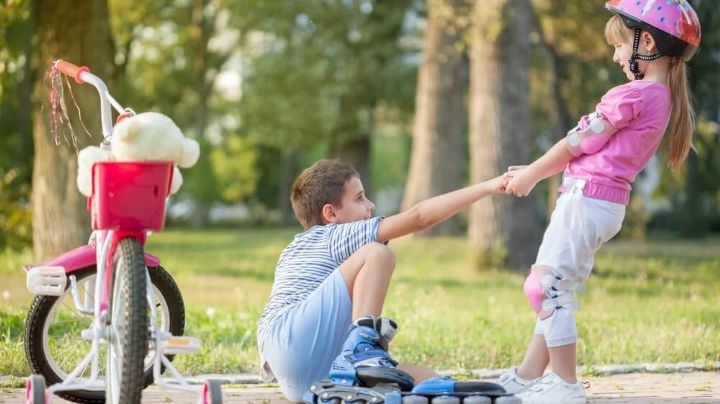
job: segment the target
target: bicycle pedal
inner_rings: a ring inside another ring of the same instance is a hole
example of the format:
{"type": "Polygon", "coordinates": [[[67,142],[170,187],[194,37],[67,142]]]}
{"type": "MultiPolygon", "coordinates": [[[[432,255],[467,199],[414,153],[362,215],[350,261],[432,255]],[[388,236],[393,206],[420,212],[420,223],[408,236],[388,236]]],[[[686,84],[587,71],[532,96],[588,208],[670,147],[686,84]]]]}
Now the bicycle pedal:
{"type": "Polygon", "coordinates": [[[26,285],[28,290],[35,295],[60,296],[63,294],[67,285],[67,277],[65,273],[65,269],[61,266],[38,266],[30,269],[27,274],[26,285]]]}
{"type": "Polygon", "coordinates": [[[200,339],[195,337],[176,337],[174,336],[162,341],[162,352],[165,354],[181,354],[194,353],[200,350],[200,339]]]}

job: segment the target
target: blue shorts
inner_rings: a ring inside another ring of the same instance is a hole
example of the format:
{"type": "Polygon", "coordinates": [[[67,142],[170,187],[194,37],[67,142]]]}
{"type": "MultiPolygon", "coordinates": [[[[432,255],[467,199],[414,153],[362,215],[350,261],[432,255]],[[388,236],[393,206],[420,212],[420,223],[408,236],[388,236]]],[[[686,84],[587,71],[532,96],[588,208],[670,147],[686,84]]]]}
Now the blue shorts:
{"type": "Polygon", "coordinates": [[[288,400],[301,401],[303,395],[314,381],[328,377],[331,365],[341,350],[351,323],[352,305],[346,284],[340,270],[334,270],[306,300],[274,321],[264,342],[262,356],[269,365],[280,386],[281,391],[288,400]]]}

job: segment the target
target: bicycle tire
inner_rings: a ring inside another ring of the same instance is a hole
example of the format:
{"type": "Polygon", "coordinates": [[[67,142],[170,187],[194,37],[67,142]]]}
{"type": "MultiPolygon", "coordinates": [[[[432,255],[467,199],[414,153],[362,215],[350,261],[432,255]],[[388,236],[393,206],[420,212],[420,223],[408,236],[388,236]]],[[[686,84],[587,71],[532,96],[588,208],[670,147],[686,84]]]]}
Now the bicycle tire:
{"type": "Polygon", "coordinates": [[[108,331],[106,377],[106,402],[113,404],[129,404],[140,403],[144,386],[144,359],[147,353],[149,336],[149,322],[146,304],[146,289],[147,285],[143,249],[140,243],[134,238],[124,238],[119,241],[113,260],[112,293],[108,303],[108,331]]]}
{"type": "MultiPolygon", "coordinates": [[[[62,321],[54,321],[59,307],[68,307],[78,325],[69,327],[75,330],[88,328],[92,321],[92,315],[84,315],[74,310],[69,283],[63,296],[36,296],[33,301],[26,317],[24,337],[24,345],[27,361],[33,372],[43,375],[48,385],[61,383],[78,362],[57,363],[61,360],[67,360],[68,349],[64,349],[63,341],[57,342],[49,334],[55,327],[52,323],[60,323],[62,328],[62,321]],[[58,355],[63,354],[63,358],[56,358],[52,351],[56,351],[58,355]],[[51,351],[48,341],[52,341],[54,346],[51,351]]],[[[150,278],[155,291],[156,300],[155,304],[161,316],[159,328],[178,336],[184,335],[185,315],[184,302],[179,288],[169,272],[161,266],[149,267],[150,278]]],[[[70,401],[89,404],[105,403],[105,391],[69,390],[55,393],[58,396],[70,401]]],[[[85,285],[94,286],[94,280],[90,279],[97,273],[96,265],[74,271],[80,294],[85,285]]],[[[66,330],[58,330],[58,338],[63,338],[69,335],[75,338],[67,341],[67,345],[72,347],[84,355],[89,348],[89,342],[86,350],[77,349],[79,334],[66,330]]],[[[145,387],[153,383],[153,375],[151,353],[146,356],[144,381],[145,387]]],[[[172,361],[175,355],[167,355],[168,360],[172,361]]],[[[162,366],[161,373],[166,368],[162,366]]],[[[101,367],[106,364],[101,362],[101,367]]]]}

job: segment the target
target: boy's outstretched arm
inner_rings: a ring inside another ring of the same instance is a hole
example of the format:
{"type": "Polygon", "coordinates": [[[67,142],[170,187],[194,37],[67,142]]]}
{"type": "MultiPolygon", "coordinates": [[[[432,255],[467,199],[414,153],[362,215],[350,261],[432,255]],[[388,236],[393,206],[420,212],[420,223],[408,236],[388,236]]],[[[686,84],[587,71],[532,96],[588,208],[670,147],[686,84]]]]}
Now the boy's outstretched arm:
{"type": "Polygon", "coordinates": [[[559,141],[542,156],[526,167],[516,171],[509,171],[509,176],[512,177],[506,188],[506,193],[512,193],[518,196],[525,196],[529,194],[537,183],[542,180],[563,171],[567,165],[574,157],[569,151],[567,143],[567,138],[564,137],[559,141]]]}
{"type": "Polygon", "coordinates": [[[386,218],[380,222],[377,232],[377,241],[383,242],[422,230],[444,221],[471,204],[488,195],[495,193],[503,193],[505,176],[500,176],[495,178],[421,201],[409,209],[400,213],[386,218]]]}

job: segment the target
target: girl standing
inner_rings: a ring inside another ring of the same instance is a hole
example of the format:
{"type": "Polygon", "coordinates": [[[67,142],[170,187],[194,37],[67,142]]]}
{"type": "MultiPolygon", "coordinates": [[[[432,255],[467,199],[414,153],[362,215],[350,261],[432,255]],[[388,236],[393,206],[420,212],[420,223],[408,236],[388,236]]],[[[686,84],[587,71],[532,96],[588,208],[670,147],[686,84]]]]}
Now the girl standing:
{"type": "Polygon", "coordinates": [[[500,382],[508,391],[518,393],[525,403],[585,403],[584,385],[576,379],[576,350],[577,332],[573,311],[579,308],[575,296],[590,275],[596,251],[619,232],[630,196],[631,184],[653,156],[667,130],[669,163],[674,170],[681,166],[691,148],[694,119],[688,93],[685,62],[691,58],[700,43],[700,25],[695,11],[685,0],[609,0],[605,7],[613,13],[605,28],[606,40],[615,48],[613,59],[627,75],[629,82],[611,89],[604,95],[593,113],[582,117],[577,126],[540,158],[527,167],[509,167],[506,191],[522,197],[528,194],[538,182],[564,170],[561,193],[540,247],[537,258],[524,285],[525,295],[538,316],[533,336],[522,363],[501,376],[500,382]],[[552,371],[543,376],[547,363],[552,363],[552,371]]]}

